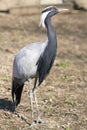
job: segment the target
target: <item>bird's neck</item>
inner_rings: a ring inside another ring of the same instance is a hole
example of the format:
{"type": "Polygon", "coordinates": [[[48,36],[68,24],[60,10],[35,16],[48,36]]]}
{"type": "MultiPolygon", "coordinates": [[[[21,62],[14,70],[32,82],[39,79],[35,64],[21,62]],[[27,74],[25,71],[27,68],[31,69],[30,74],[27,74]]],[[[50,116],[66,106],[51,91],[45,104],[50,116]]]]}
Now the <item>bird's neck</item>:
{"type": "Polygon", "coordinates": [[[38,67],[37,71],[39,75],[39,86],[41,84],[47,75],[49,73],[52,66],[54,62],[56,54],[57,46],[56,33],[55,33],[53,28],[51,24],[51,22],[49,18],[47,18],[45,22],[46,28],[47,26],[47,31],[48,41],[45,43],[49,42],[48,43],[43,53],[43,54],[38,61],[38,67]]]}
{"type": "Polygon", "coordinates": [[[53,43],[54,44],[58,43],[56,41],[56,34],[53,27],[51,23],[51,18],[47,18],[45,22],[45,23],[47,30],[48,41],[53,43]]]}

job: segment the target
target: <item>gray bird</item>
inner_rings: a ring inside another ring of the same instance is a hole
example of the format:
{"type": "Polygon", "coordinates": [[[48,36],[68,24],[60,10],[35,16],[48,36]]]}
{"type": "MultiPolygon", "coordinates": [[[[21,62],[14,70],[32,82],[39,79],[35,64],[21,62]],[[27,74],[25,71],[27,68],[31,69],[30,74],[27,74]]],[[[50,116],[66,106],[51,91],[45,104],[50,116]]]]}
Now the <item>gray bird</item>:
{"type": "Polygon", "coordinates": [[[20,103],[22,91],[23,91],[23,87],[25,82],[28,81],[29,87],[29,94],[31,106],[32,114],[32,127],[35,123],[34,121],[33,106],[33,102],[32,104],[33,97],[34,97],[36,105],[38,118],[37,117],[37,122],[39,122],[40,124],[41,121],[39,113],[37,101],[36,96],[36,87],[40,85],[49,73],[52,66],[54,62],[57,50],[57,41],[56,34],[54,30],[52,25],[51,24],[51,17],[58,13],[64,12],[68,10],[66,9],[59,9],[55,6],[49,6],[42,10],[41,15],[41,20],[40,24],[47,29],[47,40],[44,42],[38,42],[31,44],[28,45],[21,49],[16,55],[14,59],[13,67],[12,84],[12,98],[15,103],[16,106],[20,103]],[[32,89],[30,89],[30,83],[32,78],[36,78],[35,79],[34,85],[32,89]]]}

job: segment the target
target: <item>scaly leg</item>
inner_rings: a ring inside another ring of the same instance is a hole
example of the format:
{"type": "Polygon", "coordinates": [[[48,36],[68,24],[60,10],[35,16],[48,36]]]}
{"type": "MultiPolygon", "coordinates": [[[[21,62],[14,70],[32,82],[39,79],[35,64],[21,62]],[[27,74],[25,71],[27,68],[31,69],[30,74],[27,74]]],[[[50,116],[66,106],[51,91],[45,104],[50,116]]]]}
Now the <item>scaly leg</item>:
{"type": "Polygon", "coordinates": [[[34,97],[36,105],[37,113],[38,117],[37,121],[38,123],[42,123],[42,121],[40,117],[38,106],[36,95],[36,90],[34,90],[34,97]]]}
{"type": "MultiPolygon", "coordinates": [[[[29,93],[30,103],[32,115],[32,121],[31,126],[32,128],[35,124],[34,119],[34,117],[33,104],[33,93],[31,89],[30,91],[30,85],[29,87],[29,93]]],[[[32,81],[28,80],[28,84],[29,86],[31,82],[32,81]]]]}
{"type": "Polygon", "coordinates": [[[33,90],[32,89],[33,92],[35,101],[37,112],[38,117],[37,122],[40,123],[43,121],[41,120],[40,117],[38,106],[36,95],[36,87],[37,81],[37,77],[36,77],[33,90]]]}

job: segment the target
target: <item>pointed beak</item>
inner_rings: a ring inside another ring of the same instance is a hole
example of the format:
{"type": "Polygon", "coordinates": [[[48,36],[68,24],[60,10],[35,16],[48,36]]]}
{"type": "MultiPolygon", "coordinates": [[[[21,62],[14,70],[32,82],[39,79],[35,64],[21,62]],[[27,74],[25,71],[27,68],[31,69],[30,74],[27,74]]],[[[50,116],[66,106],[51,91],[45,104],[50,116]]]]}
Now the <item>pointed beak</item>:
{"type": "Polygon", "coordinates": [[[58,9],[58,13],[64,13],[69,12],[69,9],[58,9]]]}

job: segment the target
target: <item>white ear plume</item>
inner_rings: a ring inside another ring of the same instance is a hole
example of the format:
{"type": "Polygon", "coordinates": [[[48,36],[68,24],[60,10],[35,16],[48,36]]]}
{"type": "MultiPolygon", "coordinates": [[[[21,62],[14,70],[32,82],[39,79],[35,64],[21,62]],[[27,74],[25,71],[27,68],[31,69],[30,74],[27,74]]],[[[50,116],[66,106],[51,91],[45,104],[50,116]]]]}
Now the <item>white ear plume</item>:
{"type": "Polygon", "coordinates": [[[45,20],[47,16],[50,11],[46,12],[45,12],[41,14],[40,25],[40,26],[43,25],[41,26],[45,28],[45,20]]]}

